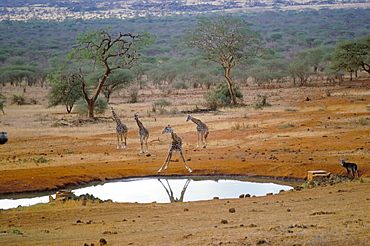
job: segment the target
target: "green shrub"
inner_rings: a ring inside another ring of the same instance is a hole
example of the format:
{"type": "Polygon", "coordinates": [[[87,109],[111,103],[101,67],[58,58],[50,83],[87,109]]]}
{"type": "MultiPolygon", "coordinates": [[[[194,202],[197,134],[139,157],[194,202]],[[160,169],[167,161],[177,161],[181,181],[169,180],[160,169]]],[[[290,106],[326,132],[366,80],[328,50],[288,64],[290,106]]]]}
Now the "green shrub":
{"type": "Polygon", "coordinates": [[[299,111],[299,109],[290,108],[286,108],[288,109],[285,109],[285,111],[299,111]]]}
{"type": "Polygon", "coordinates": [[[50,159],[48,159],[43,156],[36,158],[25,158],[21,161],[25,162],[29,162],[42,163],[46,163],[50,161],[50,159]]]}
{"type": "Polygon", "coordinates": [[[19,235],[23,235],[23,233],[18,229],[16,229],[12,228],[11,231],[12,234],[19,235]]]}
{"type": "MultiPolygon", "coordinates": [[[[101,115],[105,113],[105,112],[108,108],[108,104],[103,98],[99,97],[98,97],[94,105],[94,112],[101,115]]],[[[81,98],[76,103],[76,108],[75,108],[78,113],[78,114],[86,116],[88,113],[88,107],[87,103],[85,99],[81,98]]]]}
{"type": "MultiPolygon", "coordinates": [[[[231,105],[232,101],[231,95],[227,84],[223,82],[224,83],[219,83],[216,87],[216,88],[211,91],[205,93],[204,96],[205,101],[204,106],[211,110],[215,111],[218,107],[223,106],[227,106],[231,105]]],[[[236,97],[241,100],[243,99],[243,96],[239,88],[239,87],[234,84],[233,87],[236,97]]]]}
{"type": "Polygon", "coordinates": [[[359,119],[354,121],[355,124],[361,125],[363,126],[370,125],[370,119],[368,118],[361,118],[359,119]]]}
{"type": "Polygon", "coordinates": [[[25,99],[23,95],[21,95],[13,94],[11,100],[12,104],[23,105],[25,104],[25,99]]]}
{"type": "Polygon", "coordinates": [[[135,86],[129,88],[129,95],[130,99],[129,102],[132,103],[137,103],[138,101],[139,96],[138,98],[139,88],[137,87],[133,87],[135,86]]]}
{"type": "Polygon", "coordinates": [[[208,109],[213,110],[211,111],[216,111],[218,109],[219,105],[219,100],[218,100],[216,92],[213,90],[208,92],[207,92],[203,95],[205,100],[204,106],[208,109]]]}
{"type": "Polygon", "coordinates": [[[188,89],[188,86],[185,82],[181,81],[176,81],[172,83],[172,87],[175,89],[188,89]]]}
{"type": "Polygon", "coordinates": [[[0,100],[0,110],[1,110],[3,114],[5,114],[4,109],[5,105],[4,107],[5,100],[0,100]]]}
{"type": "MultiPolygon", "coordinates": [[[[230,93],[227,83],[219,83],[216,87],[215,89],[216,95],[222,106],[227,106],[231,104],[232,102],[231,94],[230,93]]],[[[243,99],[243,96],[238,86],[234,84],[233,87],[237,99],[243,99]]]]}
{"type": "Polygon", "coordinates": [[[159,110],[159,114],[165,114],[168,112],[163,108],[166,106],[172,105],[170,104],[172,103],[164,99],[161,99],[157,101],[152,104],[152,110],[153,112],[157,112],[157,110],[159,110]]]}
{"type": "Polygon", "coordinates": [[[267,107],[271,106],[271,104],[267,102],[267,100],[269,96],[265,94],[266,95],[258,95],[256,96],[260,99],[254,106],[254,108],[257,110],[261,110],[264,108],[262,107],[267,107]]]}
{"type": "Polygon", "coordinates": [[[278,127],[278,129],[285,129],[293,127],[295,127],[295,125],[293,124],[288,123],[288,124],[278,127]]]}

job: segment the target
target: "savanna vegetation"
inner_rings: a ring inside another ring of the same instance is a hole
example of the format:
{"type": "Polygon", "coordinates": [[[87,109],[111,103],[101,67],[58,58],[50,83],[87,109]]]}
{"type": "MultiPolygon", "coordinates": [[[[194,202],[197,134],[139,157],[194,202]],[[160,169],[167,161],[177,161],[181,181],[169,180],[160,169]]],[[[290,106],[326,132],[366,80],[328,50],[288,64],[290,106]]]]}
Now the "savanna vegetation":
{"type": "MultiPolygon", "coordinates": [[[[94,93],[92,88],[98,88],[100,80],[89,73],[90,78],[86,80],[88,90],[82,93],[87,102],[96,100],[97,94],[101,94],[108,101],[111,94],[124,89],[128,89],[136,92],[146,86],[150,86],[171,92],[179,88],[204,88],[210,91],[204,96],[208,106],[213,109],[226,103],[218,98],[229,96],[224,94],[230,93],[231,99],[225,102],[235,104],[237,97],[235,91],[240,86],[247,86],[251,83],[264,87],[307,86],[317,82],[340,83],[344,75],[359,76],[364,71],[364,76],[368,76],[369,52],[368,37],[370,26],[367,22],[370,15],[370,9],[340,9],[336,10],[322,9],[320,10],[292,11],[266,11],[258,13],[241,13],[233,15],[234,20],[245,25],[249,32],[258,35],[259,46],[264,49],[264,53],[257,56],[243,55],[243,48],[226,67],[221,59],[219,65],[197,51],[200,47],[185,45],[189,42],[191,30],[197,30],[204,19],[193,16],[175,16],[158,18],[106,19],[85,20],[81,19],[67,20],[62,22],[33,20],[27,22],[17,21],[0,21],[0,83],[25,87],[35,85],[56,85],[58,78],[68,82],[68,75],[88,70],[87,66],[78,65],[65,57],[71,52],[81,40],[76,37],[88,30],[110,30],[110,34],[147,32],[153,39],[152,45],[144,45],[140,51],[140,58],[135,66],[130,66],[129,75],[122,80],[122,85],[111,76],[110,83],[94,93]],[[226,78],[229,91],[220,95],[220,89],[226,78]],[[345,48],[349,45],[358,49],[352,53],[345,48]]],[[[75,93],[72,98],[56,99],[51,89],[50,106],[64,103],[68,112],[72,110],[73,105],[81,95],[75,93]]],[[[110,67],[101,78],[109,77],[110,67]]]]}
{"type": "MultiPolygon", "coordinates": [[[[195,148],[196,139],[195,124],[185,122],[184,114],[174,115],[179,110],[187,111],[190,107],[197,108],[204,94],[205,107],[213,110],[232,103],[229,85],[225,81],[224,68],[185,44],[187,30],[199,28],[196,16],[178,16],[158,18],[148,18],[89,20],[77,19],[60,22],[33,20],[27,22],[15,21],[0,21],[0,88],[1,130],[8,133],[9,141],[0,147],[0,194],[56,190],[88,183],[130,177],[154,176],[168,153],[168,137],[160,133],[169,123],[183,139],[184,153],[195,176],[242,176],[305,179],[308,170],[324,170],[335,175],[347,175],[338,158],[342,155],[359,166],[359,178],[348,178],[348,182],[334,185],[333,180],[314,183],[317,187],[297,190],[268,196],[168,204],[152,203],[148,204],[81,201],[52,201],[46,204],[4,210],[0,209],[0,242],[5,245],[61,245],[91,245],[100,242],[109,245],[310,245],[369,245],[369,180],[369,91],[365,86],[369,79],[340,82],[344,75],[368,77],[369,63],[369,9],[323,10],[283,11],[236,14],[232,17],[248,24],[249,30],[259,34],[263,53],[234,63],[229,77],[239,104],[251,104],[252,98],[258,102],[253,106],[227,108],[201,115],[210,127],[210,143],[205,150],[195,148]],[[120,33],[136,35],[146,31],[154,42],[140,47],[140,55],[133,66],[126,66],[132,54],[123,52],[123,67],[114,68],[121,56],[108,62],[106,56],[99,56],[110,49],[78,49],[87,43],[98,47],[99,41],[119,40],[120,33]],[[95,114],[103,114],[108,102],[113,102],[119,116],[129,129],[127,150],[116,150],[115,123],[108,117],[92,122],[61,111],[71,112],[72,108],[88,116],[88,100],[95,100],[95,114]],[[137,112],[145,114],[143,121],[150,131],[149,154],[139,154],[140,144],[137,135],[137,126],[131,116],[137,112]],[[67,54],[81,56],[83,63],[67,59],[67,54]],[[95,39],[85,34],[98,34],[106,29],[110,31],[95,39]],[[45,109],[45,105],[58,107],[45,109]],[[85,61],[93,57],[90,64],[85,61]],[[325,82],[333,85],[324,87],[325,82]]],[[[180,161],[174,161],[164,175],[190,175],[180,161]]]]}

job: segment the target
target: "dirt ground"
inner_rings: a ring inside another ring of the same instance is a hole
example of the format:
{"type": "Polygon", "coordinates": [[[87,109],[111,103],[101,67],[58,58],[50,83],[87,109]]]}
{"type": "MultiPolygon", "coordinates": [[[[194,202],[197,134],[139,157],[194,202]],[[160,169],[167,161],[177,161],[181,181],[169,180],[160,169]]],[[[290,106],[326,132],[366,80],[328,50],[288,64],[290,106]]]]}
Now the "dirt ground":
{"type": "Polygon", "coordinates": [[[104,239],[110,245],[342,245],[370,245],[370,172],[369,157],[370,151],[369,80],[345,83],[340,86],[326,86],[297,88],[259,89],[251,87],[243,88],[244,101],[248,106],[222,109],[217,112],[207,112],[190,114],[206,123],[210,130],[207,148],[196,148],[197,138],[194,122],[186,122],[187,114],[179,112],[201,108],[204,91],[193,89],[166,94],[158,90],[148,89],[141,92],[139,104],[128,104],[124,94],[113,96],[111,103],[122,122],[129,127],[127,149],[116,150],[115,122],[111,118],[110,110],[93,123],[75,114],[67,114],[62,106],[47,109],[46,88],[26,88],[4,87],[1,92],[8,98],[4,116],[0,114],[0,130],[8,133],[9,141],[0,147],[0,194],[51,190],[55,191],[74,185],[86,184],[92,181],[156,175],[167,155],[170,138],[170,134],[160,134],[169,123],[182,139],[184,154],[193,173],[189,174],[177,153],[173,154],[173,159],[167,170],[162,171],[161,175],[230,175],[304,180],[309,170],[324,170],[333,174],[347,176],[346,171],[337,160],[342,156],[359,166],[360,178],[332,186],[284,192],[277,195],[261,197],[164,204],[130,204],[71,201],[51,203],[0,211],[0,244],[5,245],[70,245],[99,244],[99,239],[104,239]],[[139,114],[141,120],[150,132],[148,144],[150,153],[140,154],[138,128],[133,118],[134,113],[139,114]],[[27,101],[37,101],[36,105],[9,105],[12,94],[23,94],[27,101]],[[152,112],[154,102],[163,98],[172,104],[164,108],[169,113],[161,114],[152,112]],[[257,111],[253,106],[259,99],[258,95],[267,95],[270,106],[257,111]]]}

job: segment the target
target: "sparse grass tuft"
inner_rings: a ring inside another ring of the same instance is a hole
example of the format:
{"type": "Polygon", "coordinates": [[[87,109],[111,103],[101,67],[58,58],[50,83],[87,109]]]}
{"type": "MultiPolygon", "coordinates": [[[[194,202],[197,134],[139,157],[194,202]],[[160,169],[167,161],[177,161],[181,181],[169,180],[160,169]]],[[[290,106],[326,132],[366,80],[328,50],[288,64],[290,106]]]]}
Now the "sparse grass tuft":
{"type": "Polygon", "coordinates": [[[353,123],[356,124],[364,126],[370,125],[370,119],[368,118],[361,118],[357,120],[354,120],[353,123]]]}
{"type": "Polygon", "coordinates": [[[12,234],[19,235],[23,235],[23,233],[18,229],[12,228],[11,231],[12,234]]]}
{"type": "Polygon", "coordinates": [[[52,159],[48,159],[42,156],[38,158],[25,158],[21,161],[26,162],[30,162],[41,163],[45,163],[50,161],[52,159]]]}
{"type": "Polygon", "coordinates": [[[73,154],[78,153],[78,151],[68,150],[63,150],[63,154],[73,154]]]}
{"type": "Polygon", "coordinates": [[[354,99],[349,102],[353,103],[351,102],[362,101],[367,101],[365,99],[361,98],[357,99],[354,99]]]}
{"type": "Polygon", "coordinates": [[[299,109],[290,108],[286,108],[288,109],[285,109],[285,111],[299,111],[299,109]]]}
{"type": "Polygon", "coordinates": [[[246,129],[250,128],[251,127],[247,124],[243,123],[235,123],[231,128],[232,131],[246,129]]]}
{"type": "Polygon", "coordinates": [[[295,127],[295,125],[290,123],[286,124],[282,126],[278,127],[278,129],[286,129],[290,128],[295,127]]]}

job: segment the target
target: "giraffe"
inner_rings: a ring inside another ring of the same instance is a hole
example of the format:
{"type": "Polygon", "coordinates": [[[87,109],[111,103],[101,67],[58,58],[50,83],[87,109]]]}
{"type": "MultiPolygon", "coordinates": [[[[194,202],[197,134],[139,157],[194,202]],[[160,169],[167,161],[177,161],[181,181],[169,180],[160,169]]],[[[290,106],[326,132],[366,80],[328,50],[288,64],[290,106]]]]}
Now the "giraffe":
{"type": "Polygon", "coordinates": [[[174,133],[172,128],[171,128],[169,124],[163,131],[162,134],[165,133],[171,133],[171,137],[172,137],[171,141],[171,145],[166,159],[162,166],[158,171],[159,174],[162,171],[163,167],[165,171],[168,167],[168,165],[172,156],[172,152],[174,151],[176,152],[180,152],[181,157],[184,162],[186,167],[191,174],[192,172],[192,171],[186,162],[182,152],[182,139],[179,137],[174,133]]]}
{"type": "Polygon", "coordinates": [[[209,132],[208,126],[205,123],[201,122],[201,120],[194,118],[189,115],[186,121],[192,120],[196,125],[197,124],[196,130],[197,129],[198,140],[197,145],[197,149],[200,145],[201,140],[204,144],[203,148],[206,148],[207,144],[207,142],[206,142],[209,132]]]}
{"type": "Polygon", "coordinates": [[[141,121],[138,119],[138,115],[136,114],[135,113],[134,118],[136,121],[139,128],[139,135],[140,139],[141,149],[140,153],[148,152],[148,148],[147,143],[149,135],[149,131],[145,128],[141,121]],[[145,151],[144,148],[144,143],[145,145],[145,151]]]}
{"type": "Polygon", "coordinates": [[[112,110],[113,117],[117,124],[116,128],[117,140],[117,149],[120,149],[120,141],[122,144],[122,149],[126,149],[126,142],[128,130],[128,127],[120,121],[120,120],[116,114],[113,107],[111,107],[111,112],[112,110]],[[123,140],[124,138],[124,142],[123,144],[123,140]]]}

